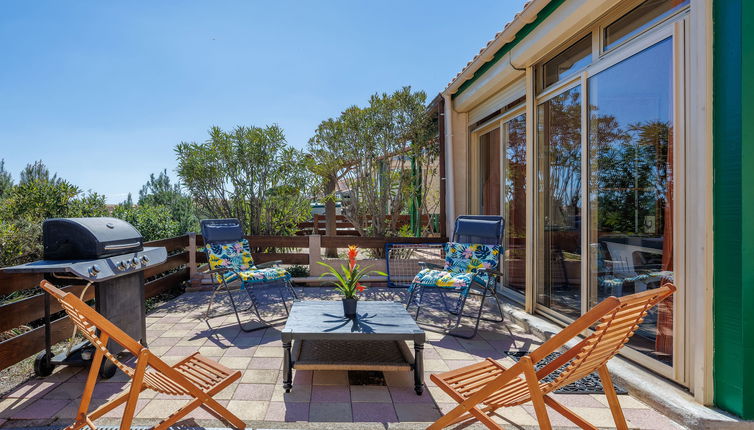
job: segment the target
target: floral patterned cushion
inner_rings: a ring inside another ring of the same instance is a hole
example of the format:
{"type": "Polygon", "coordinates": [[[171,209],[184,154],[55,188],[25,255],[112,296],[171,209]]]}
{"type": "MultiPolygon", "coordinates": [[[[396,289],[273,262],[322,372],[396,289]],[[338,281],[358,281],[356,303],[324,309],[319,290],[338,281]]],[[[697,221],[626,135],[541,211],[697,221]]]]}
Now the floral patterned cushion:
{"type": "Polygon", "coordinates": [[[265,282],[284,279],[287,280],[292,276],[284,269],[277,267],[257,269],[239,272],[241,279],[246,282],[265,282]]]}
{"type": "Polygon", "coordinates": [[[463,273],[451,272],[443,270],[429,269],[422,269],[415,277],[412,283],[424,286],[446,287],[460,289],[467,289],[470,285],[474,277],[474,273],[470,272],[463,273]]]}
{"type": "Polygon", "coordinates": [[[283,279],[288,280],[291,275],[283,269],[278,267],[259,269],[255,266],[248,241],[245,239],[225,244],[213,244],[208,246],[208,256],[210,269],[225,268],[230,268],[235,272],[230,272],[215,275],[217,282],[222,282],[224,277],[226,282],[231,282],[241,277],[242,281],[247,282],[265,282],[283,279]]]}
{"type": "Polygon", "coordinates": [[[210,269],[225,268],[231,268],[237,271],[243,271],[255,268],[248,241],[245,238],[239,241],[222,244],[211,244],[208,248],[208,257],[210,269]]]}
{"type": "Polygon", "coordinates": [[[455,273],[476,272],[478,268],[497,269],[502,246],[498,245],[470,244],[465,243],[449,242],[444,245],[444,249],[446,254],[444,270],[455,273]]]}

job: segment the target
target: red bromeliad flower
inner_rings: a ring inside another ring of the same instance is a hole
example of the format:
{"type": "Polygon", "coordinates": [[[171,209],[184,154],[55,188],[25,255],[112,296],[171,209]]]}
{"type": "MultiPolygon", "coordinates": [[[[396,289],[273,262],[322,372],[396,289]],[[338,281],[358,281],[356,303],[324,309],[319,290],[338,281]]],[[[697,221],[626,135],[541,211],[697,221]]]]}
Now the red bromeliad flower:
{"type": "Polygon", "coordinates": [[[349,245],[348,247],[348,251],[347,253],[349,261],[349,267],[352,271],[356,263],[356,258],[358,254],[358,249],[356,245],[349,245]]]}

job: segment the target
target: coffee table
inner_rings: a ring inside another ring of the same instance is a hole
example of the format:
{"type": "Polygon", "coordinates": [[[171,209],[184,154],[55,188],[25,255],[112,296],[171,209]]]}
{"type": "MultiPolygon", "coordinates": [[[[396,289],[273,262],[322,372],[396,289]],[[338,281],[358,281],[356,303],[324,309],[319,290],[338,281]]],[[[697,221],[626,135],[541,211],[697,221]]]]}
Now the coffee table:
{"type": "Polygon", "coordinates": [[[420,396],[423,392],[423,354],[425,335],[401,303],[385,301],[359,301],[356,319],[344,318],[342,303],[338,301],[300,301],[294,303],[282,332],[282,342],[284,350],[284,371],[283,388],[289,393],[292,387],[292,369],[343,370],[379,370],[384,371],[405,370],[414,372],[415,392],[420,396]],[[414,344],[414,354],[412,355],[405,342],[411,340],[414,344]]]}

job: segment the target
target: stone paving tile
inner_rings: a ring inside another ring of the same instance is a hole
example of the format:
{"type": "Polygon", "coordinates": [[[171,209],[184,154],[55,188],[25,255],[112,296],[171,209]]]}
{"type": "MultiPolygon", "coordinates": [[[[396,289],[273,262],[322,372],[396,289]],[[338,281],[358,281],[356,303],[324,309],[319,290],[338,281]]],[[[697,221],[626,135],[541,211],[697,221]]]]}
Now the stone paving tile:
{"type": "Polygon", "coordinates": [[[623,410],[625,418],[629,421],[630,425],[643,429],[650,430],[665,430],[682,429],[682,427],[670,419],[651,409],[631,409],[627,408],[623,410]]]}
{"type": "Polygon", "coordinates": [[[270,402],[265,418],[266,421],[295,422],[305,422],[309,421],[309,403],[297,403],[275,402],[270,402]]]}
{"type": "Polygon", "coordinates": [[[241,370],[245,369],[250,366],[251,358],[249,357],[240,357],[228,356],[224,356],[217,361],[222,365],[227,367],[231,369],[236,369],[241,370]]]}
{"type": "MultiPolygon", "coordinates": [[[[384,372],[386,386],[349,386],[347,371],[294,371],[294,385],[291,393],[285,393],[282,387],[282,351],[280,337],[281,325],[245,334],[239,329],[234,316],[213,317],[207,325],[202,316],[208,299],[208,293],[184,295],[148,316],[148,337],[151,350],[169,363],[173,363],[197,351],[241,372],[243,376],[214,397],[245,420],[330,422],[341,421],[372,422],[422,422],[422,427],[458,405],[429,379],[431,374],[461,367],[490,356],[508,366],[514,363],[504,352],[514,350],[530,350],[542,343],[519,327],[511,326],[514,338],[498,324],[483,324],[478,336],[469,340],[456,338],[440,333],[428,332],[424,351],[426,390],[420,397],[413,390],[413,374],[409,372],[384,372]],[[198,311],[183,312],[191,307],[198,311]]],[[[31,380],[17,387],[0,399],[0,421],[16,416],[27,417],[47,415],[63,420],[71,420],[77,411],[87,372],[79,368],[63,367],[47,378],[31,380]]],[[[614,427],[605,395],[552,395],[561,403],[600,426],[614,427]]],[[[630,427],[645,429],[675,429],[681,427],[631,396],[619,396],[630,427]]],[[[189,397],[171,397],[147,390],[141,394],[137,409],[137,417],[151,424],[185,404],[189,397]]],[[[530,404],[497,410],[492,419],[507,427],[538,426],[530,404]]],[[[91,408],[99,406],[127,386],[128,377],[120,372],[113,379],[98,382],[91,408]]],[[[190,424],[196,420],[222,426],[211,413],[199,408],[184,420],[190,424]]],[[[306,299],[336,297],[331,289],[306,289],[306,299]]],[[[369,297],[391,298],[401,291],[368,290],[369,297]]],[[[573,428],[571,423],[551,409],[552,424],[573,428]]],[[[122,413],[123,405],[107,414],[111,418],[118,418],[122,413]]],[[[224,310],[219,304],[212,309],[218,313],[224,310]]],[[[425,316],[431,319],[432,313],[426,312],[425,316]]],[[[282,306],[274,310],[282,312],[282,306]]]]}
{"type": "Polygon", "coordinates": [[[351,402],[349,386],[347,385],[312,385],[311,400],[313,402],[351,402]]]}
{"type": "Polygon", "coordinates": [[[408,404],[413,403],[433,403],[432,397],[426,389],[422,395],[417,395],[413,387],[389,387],[390,394],[393,402],[397,404],[400,403],[408,404]]]}
{"type": "Polygon", "coordinates": [[[37,379],[33,379],[18,386],[5,395],[6,398],[26,398],[35,399],[40,398],[53,389],[57,385],[53,382],[37,379]]]}
{"type": "Polygon", "coordinates": [[[392,403],[374,403],[365,402],[361,403],[352,403],[352,418],[354,422],[397,422],[398,418],[392,403]]]}
{"type": "Polygon", "coordinates": [[[310,422],[352,422],[352,411],[350,403],[314,403],[310,404],[309,417],[310,422]]]}
{"type": "MultiPolygon", "coordinates": [[[[188,413],[189,414],[184,418],[190,420],[192,419],[207,420],[213,419],[217,421],[218,417],[209,410],[203,407],[199,407],[188,413]]],[[[217,400],[222,406],[227,407],[230,400],[217,400]]]]}
{"type": "Polygon", "coordinates": [[[248,368],[253,369],[278,369],[278,370],[282,368],[283,360],[282,358],[272,357],[253,357],[250,361],[248,368]]]}
{"type": "Polygon", "coordinates": [[[47,399],[38,399],[19,410],[12,413],[9,418],[21,420],[24,419],[43,419],[55,417],[57,413],[71,402],[67,400],[47,399]]]}
{"type": "Polygon", "coordinates": [[[307,403],[312,400],[312,385],[304,385],[294,386],[289,393],[286,393],[281,384],[275,384],[272,399],[273,402],[298,403],[306,402],[307,403]]]}
{"type": "Polygon", "coordinates": [[[242,400],[254,400],[267,401],[271,400],[274,389],[274,385],[270,384],[242,384],[244,383],[238,385],[233,396],[233,399],[242,400]]]}
{"type": "Polygon", "coordinates": [[[351,402],[355,403],[358,402],[381,403],[383,402],[392,403],[390,392],[386,386],[350,386],[351,402]]]}
{"type": "Polygon", "coordinates": [[[394,405],[398,418],[401,422],[434,422],[441,416],[440,411],[434,403],[405,403],[403,404],[399,403],[394,405]]]}
{"type": "Polygon", "coordinates": [[[256,383],[273,384],[278,381],[278,376],[281,372],[277,370],[271,369],[247,369],[243,374],[241,379],[241,383],[256,383]]]}
{"type": "Polygon", "coordinates": [[[186,400],[178,399],[172,398],[174,399],[153,399],[148,401],[148,402],[135,416],[139,418],[164,419],[168,415],[179,409],[186,404],[186,400]]]}
{"type": "Polygon", "coordinates": [[[264,401],[233,400],[232,400],[228,404],[228,409],[242,420],[263,420],[266,415],[268,407],[270,402],[264,401]]]}

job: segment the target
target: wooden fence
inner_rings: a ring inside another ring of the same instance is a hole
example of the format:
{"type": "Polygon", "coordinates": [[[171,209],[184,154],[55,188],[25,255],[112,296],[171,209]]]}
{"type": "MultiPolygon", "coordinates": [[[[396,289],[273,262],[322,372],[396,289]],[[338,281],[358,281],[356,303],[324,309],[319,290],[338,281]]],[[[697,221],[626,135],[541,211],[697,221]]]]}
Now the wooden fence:
{"type": "MultiPolygon", "coordinates": [[[[388,242],[416,243],[444,243],[446,238],[398,238],[388,239],[348,236],[247,236],[256,262],[279,260],[288,265],[309,265],[313,273],[321,269],[315,262],[322,261],[321,248],[345,248],[350,245],[356,245],[363,249],[383,249],[388,242]]],[[[153,297],[190,279],[193,285],[201,285],[205,275],[200,271],[206,260],[206,254],[200,251],[204,241],[201,236],[194,233],[178,237],[145,243],[146,246],[165,246],[170,257],[163,263],[145,270],[145,278],[149,280],[145,285],[145,298],[153,297]]],[[[0,342],[0,369],[4,369],[41,351],[44,347],[44,327],[41,326],[0,342]]],[[[33,296],[0,306],[0,333],[12,330],[44,317],[43,293],[33,296]]],[[[0,296],[36,287],[43,278],[40,274],[10,274],[0,269],[0,296]]],[[[72,322],[65,316],[52,322],[52,342],[56,343],[68,338],[72,330],[72,322]]],[[[71,285],[62,288],[66,291],[79,295],[84,285],[71,285]]],[[[51,304],[51,313],[61,311],[60,307],[54,299],[51,304]]],[[[94,289],[88,289],[83,300],[94,299],[94,289]]]]}
{"type": "MultiPolygon", "coordinates": [[[[151,267],[145,271],[145,278],[154,278],[145,284],[145,298],[153,297],[189,279],[190,271],[188,267],[189,259],[188,242],[189,236],[183,236],[146,243],[147,246],[164,246],[170,255],[163,264],[151,267]]],[[[44,347],[44,326],[40,326],[4,341],[0,343],[0,369],[4,369],[41,351],[44,347]]],[[[44,317],[44,298],[42,293],[0,306],[0,332],[11,330],[40,319],[44,317]]],[[[0,295],[4,295],[38,286],[43,278],[42,274],[11,274],[0,270],[0,295]]],[[[60,342],[70,337],[73,326],[69,318],[65,316],[52,322],[51,327],[52,343],[60,342]]],[[[62,290],[79,295],[85,285],[70,285],[62,290]]],[[[94,288],[89,288],[84,296],[84,300],[94,299],[94,288]]],[[[54,299],[51,303],[51,314],[62,310],[54,299]]]]}
{"type": "MultiPolygon", "coordinates": [[[[325,215],[315,214],[312,221],[303,222],[298,224],[299,231],[295,234],[303,236],[312,234],[317,235],[322,234],[326,234],[326,228],[327,218],[325,215]]],[[[350,236],[361,236],[352,224],[344,215],[336,215],[336,229],[337,235],[350,236]]],[[[399,215],[397,226],[400,227],[411,223],[409,215],[399,215]]],[[[429,217],[426,213],[422,215],[421,224],[426,225],[429,221],[429,217]]]]}

